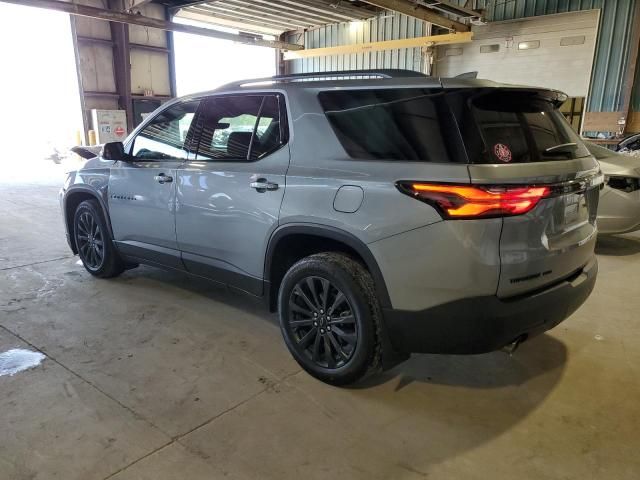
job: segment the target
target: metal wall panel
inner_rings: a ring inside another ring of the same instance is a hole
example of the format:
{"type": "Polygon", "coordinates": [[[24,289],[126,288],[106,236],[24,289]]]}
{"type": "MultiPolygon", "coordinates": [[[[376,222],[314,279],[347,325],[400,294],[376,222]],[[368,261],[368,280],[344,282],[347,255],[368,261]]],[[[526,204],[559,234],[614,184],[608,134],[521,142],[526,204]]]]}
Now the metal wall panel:
{"type": "MultiPolygon", "coordinates": [[[[588,99],[587,110],[596,112],[605,111],[617,111],[621,108],[622,84],[629,61],[630,38],[633,25],[640,20],[634,17],[633,12],[637,0],[476,0],[474,7],[478,9],[486,9],[486,19],[492,21],[509,20],[533,16],[593,9],[601,9],[599,32],[591,83],[591,91],[588,99]]],[[[640,77],[636,75],[634,90],[633,108],[640,111],[640,77]]],[[[464,4],[466,0],[456,0],[458,4],[464,4]]]]}
{"type": "Polygon", "coordinates": [[[167,54],[162,52],[154,52],[131,49],[130,53],[131,69],[131,93],[140,95],[144,94],[146,90],[151,90],[155,96],[171,96],[171,90],[169,72],[169,59],[167,54]]]}
{"type": "MultiPolygon", "coordinates": [[[[363,21],[334,24],[308,30],[303,33],[290,33],[287,37],[287,41],[294,43],[301,43],[308,49],[400,39],[420,37],[430,35],[431,26],[425,22],[400,14],[392,12],[386,12],[378,16],[363,21]]],[[[425,71],[424,60],[419,47],[409,49],[398,49],[346,55],[336,55],[288,61],[286,67],[288,73],[299,73],[344,70],[386,68],[396,68],[420,71],[425,71]]]]}
{"type": "MultiPolygon", "coordinates": [[[[165,31],[136,25],[129,25],[129,41],[134,44],[147,45],[167,48],[167,36],[165,31]]],[[[136,11],[140,10],[141,14],[148,17],[164,20],[166,17],[164,8],[162,5],[152,4],[148,4],[141,7],[137,7],[136,11]]]]}
{"type": "Polygon", "coordinates": [[[115,81],[113,73],[113,48],[108,45],[95,44],[91,45],[79,45],[78,50],[82,84],[82,91],[96,92],[115,93],[116,89],[115,81]]]}
{"type": "Polygon", "coordinates": [[[597,34],[599,11],[589,10],[496,22],[490,22],[486,25],[473,26],[474,40],[470,43],[441,46],[437,48],[438,57],[432,74],[444,77],[452,77],[468,71],[477,71],[480,78],[506,83],[539,86],[560,90],[572,97],[586,97],[589,91],[597,34]]]}

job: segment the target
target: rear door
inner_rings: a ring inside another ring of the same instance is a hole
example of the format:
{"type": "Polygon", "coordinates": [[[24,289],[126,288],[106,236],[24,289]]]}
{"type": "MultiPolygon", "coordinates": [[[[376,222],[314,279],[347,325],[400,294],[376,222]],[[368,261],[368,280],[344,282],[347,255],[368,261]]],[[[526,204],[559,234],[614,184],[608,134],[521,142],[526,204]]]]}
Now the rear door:
{"type": "Polygon", "coordinates": [[[130,156],[127,162],[119,162],[111,171],[109,185],[109,207],[114,236],[120,251],[125,254],[175,268],[182,268],[175,231],[175,205],[177,168],[189,158],[193,120],[199,101],[178,102],[159,113],[126,145],[130,156]]]}
{"type": "Polygon", "coordinates": [[[457,117],[469,157],[469,175],[472,183],[499,189],[509,185],[548,186],[548,194],[527,214],[504,217],[500,245],[501,271],[497,294],[501,297],[507,297],[531,291],[576,274],[593,259],[597,232],[596,219],[600,185],[602,180],[598,164],[556,108],[563,98],[557,91],[491,88],[487,89],[462,89],[450,95],[450,103],[457,117]]]}
{"type": "Polygon", "coordinates": [[[198,116],[199,145],[195,158],[185,163],[178,172],[176,227],[178,243],[185,266],[192,273],[216,279],[257,295],[261,294],[265,248],[271,232],[277,227],[280,209],[285,189],[285,177],[289,164],[289,150],[287,144],[287,127],[283,96],[276,94],[223,95],[209,98],[203,105],[198,116]]]}

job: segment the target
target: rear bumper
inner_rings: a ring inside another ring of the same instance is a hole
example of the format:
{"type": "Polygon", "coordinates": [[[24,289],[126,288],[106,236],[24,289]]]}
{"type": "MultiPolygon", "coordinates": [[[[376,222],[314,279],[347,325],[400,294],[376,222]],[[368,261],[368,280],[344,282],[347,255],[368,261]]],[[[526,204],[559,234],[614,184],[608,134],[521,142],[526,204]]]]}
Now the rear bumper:
{"type": "Polygon", "coordinates": [[[423,353],[472,354],[489,352],[503,347],[524,335],[530,337],[552,328],[568,317],[587,299],[595,284],[598,269],[595,257],[584,267],[569,278],[543,290],[502,300],[496,296],[477,297],[459,300],[420,311],[407,311],[388,309],[384,311],[386,328],[393,347],[400,352],[423,353]]]}

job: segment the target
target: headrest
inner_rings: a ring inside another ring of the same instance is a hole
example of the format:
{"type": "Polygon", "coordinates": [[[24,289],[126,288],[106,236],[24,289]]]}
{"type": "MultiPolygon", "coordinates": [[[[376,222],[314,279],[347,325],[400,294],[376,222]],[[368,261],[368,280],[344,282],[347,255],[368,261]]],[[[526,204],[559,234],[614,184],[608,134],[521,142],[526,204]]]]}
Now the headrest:
{"type": "Polygon", "coordinates": [[[236,132],[233,132],[229,134],[227,146],[227,153],[229,157],[246,159],[248,155],[250,145],[252,136],[252,132],[247,132],[240,131],[236,132]]]}

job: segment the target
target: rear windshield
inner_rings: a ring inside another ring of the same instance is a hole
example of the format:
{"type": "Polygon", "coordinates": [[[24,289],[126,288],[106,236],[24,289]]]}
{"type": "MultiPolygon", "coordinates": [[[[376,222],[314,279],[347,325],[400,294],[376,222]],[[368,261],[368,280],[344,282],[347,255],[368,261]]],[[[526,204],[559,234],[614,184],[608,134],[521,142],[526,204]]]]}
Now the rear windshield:
{"type": "Polygon", "coordinates": [[[557,93],[548,91],[486,88],[453,90],[431,89],[348,90],[320,92],[319,99],[338,138],[349,155],[353,158],[447,163],[454,162],[488,163],[495,164],[566,160],[589,156],[589,152],[557,109],[557,93]]]}

